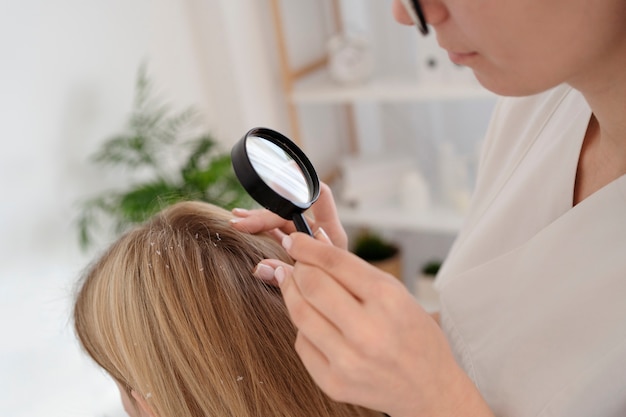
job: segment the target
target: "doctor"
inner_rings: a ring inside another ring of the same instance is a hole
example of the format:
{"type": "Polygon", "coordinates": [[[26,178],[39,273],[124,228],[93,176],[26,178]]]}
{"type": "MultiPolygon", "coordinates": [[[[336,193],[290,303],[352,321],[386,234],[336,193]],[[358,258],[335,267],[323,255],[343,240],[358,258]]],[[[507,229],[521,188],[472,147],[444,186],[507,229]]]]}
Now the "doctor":
{"type": "MultiPolygon", "coordinates": [[[[626,127],[626,0],[420,0],[418,6],[453,62],[470,67],[483,86],[505,97],[497,105],[486,137],[477,183],[468,217],[436,281],[442,300],[441,316],[429,317],[399,283],[346,251],[347,242],[328,187],[324,186],[319,200],[313,207],[315,239],[293,231],[290,225],[265,210],[237,210],[233,227],[253,233],[272,229],[296,262],[294,268],[266,259],[256,269],[257,277],[278,282],[293,320],[299,330],[296,349],[312,377],[331,398],[380,410],[394,417],[439,416],[516,416],[602,417],[626,415],[626,127]]],[[[393,14],[400,23],[413,24],[415,17],[397,0],[393,4],[393,14]]]]}

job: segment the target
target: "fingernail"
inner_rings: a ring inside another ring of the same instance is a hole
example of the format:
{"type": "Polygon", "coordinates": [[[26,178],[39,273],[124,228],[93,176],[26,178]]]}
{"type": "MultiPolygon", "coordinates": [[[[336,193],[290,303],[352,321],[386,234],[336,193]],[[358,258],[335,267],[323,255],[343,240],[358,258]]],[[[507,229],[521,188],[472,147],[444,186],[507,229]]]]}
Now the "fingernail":
{"type": "Polygon", "coordinates": [[[292,240],[290,236],[286,235],[287,236],[284,236],[281,243],[283,247],[287,250],[289,250],[292,245],[292,240]]]}
{"type": "Polygon", "coordinates": [[[319,227],[314,234],[314,237],[319,240],[326,241],[324,242],[330,243],[331,241],[329,237],[325,231],[322,227],[319,227]]]}
{"type": "Polygon", "coordinates": [[[242,208],[233,208],[231,212],[236,215],[245,215],[249,213],[249,210],[242,208]]]}
{"type": "Polygon", "coordinates": [[[230,224],[235,224],[240,222],[244,219],[243,218],[237,217],[233,218],[232,217],[229,221],[230,224]]]}
{"type": "Polygon", "coordinates": [[[267,265],[260,263],[259,264],[258,263],[253,271],[253,274],[255,277],[260,279],[264,281],[270,281],[274,278],[275,272],[275,270],[271,267],[267,265]]]}
{"type": "Polygon", "coordinates": [[[281,266],[280,266],[275,269],[273,277],[275,278],[279,285],[284,281],[286,274],[285,269],[281,266]]]}

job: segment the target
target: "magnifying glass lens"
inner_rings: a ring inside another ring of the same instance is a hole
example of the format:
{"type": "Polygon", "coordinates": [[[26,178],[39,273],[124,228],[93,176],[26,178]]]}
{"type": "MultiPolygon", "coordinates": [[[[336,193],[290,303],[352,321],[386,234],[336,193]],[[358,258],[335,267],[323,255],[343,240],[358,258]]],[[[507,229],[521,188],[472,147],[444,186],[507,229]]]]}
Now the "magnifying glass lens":
{"type": "Polygon", "coordinates": [[[265,183],[277,193],[291,201],[305,204],[311,200],[311,194],[304,174],[295,160],[284,150],[275,144],[265,139],[253,136],[248,136],[246,143],[246,150],[251,163],[257,173],[265,183]]]}

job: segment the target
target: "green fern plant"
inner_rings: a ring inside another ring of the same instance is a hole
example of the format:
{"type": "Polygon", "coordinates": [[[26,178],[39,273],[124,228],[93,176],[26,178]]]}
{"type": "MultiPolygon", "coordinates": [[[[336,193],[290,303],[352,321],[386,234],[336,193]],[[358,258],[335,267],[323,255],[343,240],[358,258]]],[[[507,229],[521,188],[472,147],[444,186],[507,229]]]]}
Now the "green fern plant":
{"type": "Polygon", "coordinates": [[[197,130],[197,114],[192,108],[179,112],[172,112],[168,106],[160,103],[153,96],[152,85],[147,75],[146,66],[139,69],[136,81],[134,105],[124,131],[106,140],[91,158],[94,163],[109,169],[123,169],[129,176],[126,186],[104,192],[81,203],[81,208],[78,220],[79,240],[81,247],[86,248],[93,243],[95,230],[105,221],[113,222],[115,233],[121,233],[134,224],[141,223],[163,208],[179,201],[196,200],[208,202],[227,208],[252,206],[253,202],[239,183],[232,169],[230,155],[221,150],[213,136],[208,133],[193,134],[193,129],[197,130]]]}

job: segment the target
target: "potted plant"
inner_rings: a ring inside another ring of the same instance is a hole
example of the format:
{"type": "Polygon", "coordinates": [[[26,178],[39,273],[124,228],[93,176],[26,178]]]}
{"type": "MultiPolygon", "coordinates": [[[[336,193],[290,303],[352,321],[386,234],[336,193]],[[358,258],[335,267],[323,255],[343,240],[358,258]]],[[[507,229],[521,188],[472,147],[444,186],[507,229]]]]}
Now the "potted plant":
{"type": "Polygon", "coordinates": [[[226,208],[251,206],[253,202],[238,181],[231,167],[230,155],[220,150],[214,137],[205,132],[198,133],[196,112],[192,109],[174,113],[165,105],[159,103],[153,98],[151,83],[147,76],[145,66],[139,69],[136,84],[134,106],[124,131],[105,140],[91,159],[99,165],[128,173],[128,180],[119,188],[106,191],[81,203],[81,211],[78,219],[79,239],[84,249],[94,242],[94,229],[104,222],[112,222],[116,233],[121,233],[131,225],[142,222],[166,206],[184,200],[196,200],[209,202],[226,208]]]}
{"type": "Polygon", "coordinates": [[[417,297],[421,304],[428,309],[434,311],[438,309],[439,299],[438,291],[434,287],[434,280],[442,265],[442,261],[438,259],[432,259],[423,264],[420,269],[420,273],[417,278],[416,288],[415,289],[417,297]]]}
{"type": "Polygon", "coordinates": [[[443,262],[438,259],[434,259],[425,263],[421,268],[421,273],[424,278],[429,279],[434,279],[439,271],[443,262]]]}
{"type": "Polygon", "coordinates": [[[364,229],[357,234],[352,251],[358,256],[363,259],[382,270],[402,280],[401,253],[398,246],[385,239],[380,235],[368,229],[364,229]]]}

